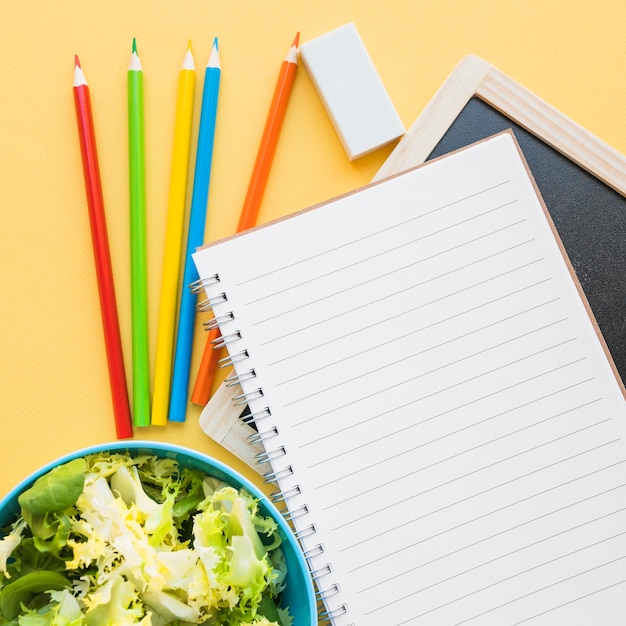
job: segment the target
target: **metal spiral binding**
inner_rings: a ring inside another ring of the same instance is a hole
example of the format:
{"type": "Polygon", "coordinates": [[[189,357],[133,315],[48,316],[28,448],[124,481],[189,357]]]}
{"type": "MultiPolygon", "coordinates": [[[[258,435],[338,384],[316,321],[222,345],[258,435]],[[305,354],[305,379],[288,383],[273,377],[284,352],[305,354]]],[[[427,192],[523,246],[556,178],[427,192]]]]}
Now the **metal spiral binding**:
{"type": "Polygon", "coordinates": [[[348,609],[346,604],[341,604],[341,605],[329,611],[327,610],[319,613],[319,617],[323,619],[334,619],[340,616],[348,613],[348,609]]]}
{"type": "Polygon", "coordinates": [[[220,278],[218,273],[216,273],[211,275],[197,279],[197,280],[192,282],[189,286],[191,293],[196,294],[200,293],[208,287],[212,285],[216,284],[220,282],[220,278]]]}
{"type": "Polygon", "coordinates": [[[218,360],[218,367],[223,368],[232,366],[250,357],[249,356],[248,351],[244,349],[238,353],[230,354],[228,356],[218,360]]]}
{"type": "Polygon", "coordinates": [[[307,561],[312,558],[322,555],[325,551],[323,544],[320,543],[305,551],[303,553],[307,561]]]}
{"type": "Polygon", "coordinates": [[[269,407],[265,407],[259,411],[254,412],[244,416],[241,418],[244,423],[252,425],[252,424],[256,424],[260,421],[264,420],[272,415],[271,411],[269,407]]]}
{"type": "MultiPolygon", "coordinates": [[[[332,565],[328,562],[321,561],[322,565],[316,565],[316,560],[324,558],[326,551],[323,542],[315,542],[314,537],[318,530],[313,522],[294,531],[295,535],[303,550],[303,554],[307,564],[316,589],[316,596],[327,608],[319,612],[319,619],[332,621],[337,618],[348,613],[348,606],[344,603],[334,606],[328,602],[340,594],[340,586],[327,578],[333,574],[332,565]]],[[[276,469],[263,475],[266,482],[279,482],[279,488],[270,494],[270,500],[275,503],[288,501],[303,494],[300,485],[296,484],[284,489],[280,485],[281,480],[285,480],[294,474],[292,466],[276,469]]],[[[283,512],[283,516],[287,521],[292,523],[296,520],[305,520],[311,513],[308,505],[304,503],[294,508],[289,507],[287,511],[283,512]]],[[[284,445],[256,455],[257,463],[271,462],[287,454],[284,445]]],[[[278,435],[278,429],[274,427],[253,437],[253,441],[265,441],[267,432],[271,436],[278,435]]]]}
{"type": "Polygon", "coordinates": [[[250,444],[254,445],[259,443],[263,443],[272,438],[278,436],[279,432],[275,426],[267,430],[256,432],[248,436],[248,440],[250,444]]]}
{"type": "MultiPolygon", "coordinates": [[[[301,546],[313,580],[315,584],[317,598],[325,603],[328,608],[320,613],[320,618],[331,620],[349,612],[345,603],[334,607],[325,602],[341,593],[339,585],[325,578],[334,572],[329,562],[316,566],[316,561],[324,557],[325,551],[323,543],[315,543],[313,537],[318,532],[314,523],[306,523],[306,519],[310,514],[309,505],[293,503],[293,508],[289,507],[283,514],[286,521],[294,525],[294,533],[301,546]],[[305,524],[302,528],[298,528],[297,519],[305,524]]],[[[265,444],[280,433],[276,425],[265,423],[273,414],[269,406],[254,410],[242,417],[243,423],[258,425],[260,421],[267,425],[252,434],[247,439],[252,444],[264,443],[264,451],[255,456],[257,465],[270,464],[270,470],[261,475],[265,483],[278,483],[279,488],[268,496],[273,503],[285,502],[303,496],[300,484],[282,487],[280,483],[294,476],[293,466],[289,465],[281,467],[277,461],[287,455],[286,447],[279,445],[274,448],[265,444]]],[[[255,368],[245,370],[237,372],[224,381],[227,386],[242,385],[242,393],[232,399],[236,406],[248,405],[265,396],[262,387],[246,388],[246,384],[258,377],[255,368]]],[[[233,353],[218,361],[218,367],[227,367],[239,365],[250,357],[248,351],[244,349],[233,353]]],[[[236,319],[232,311],[214,317],[203,324],[206,330],[225,327],[236,319]]],[[[224,333],[212,343],[215,349],[226,345],[230,350],[233,343],[243,339],[239,329],[224,333]]],[[[198,305],[203,310],[213,309],[213,305],[229,301],[225,293],[220,293],[209,297],[198,305]]],[[[192,284],[191,288],[194,293],[198,293],[206,287],[220,282],[218,273],[192,284]]]]}
{"type": "Polygon", "coordinates": [[[275,449],[263,451],[255,455],[255,459],[257,464],[264,464],[286,455],[286,450],[284,446],[281,446],[275,449]]]}
{"type": "Polygon", "coordinates": [[[324,577],[332,573],[332,569],[331,564],[327,563],[322,566],[314,570],[310,571],[312,578],[316,583],[320,580],[320,578],[324,577]]]}
{"type": "Polygon", "coordinates": [[[334,583],[325,589],[317,590],[315,595],[319,599],[323,601],[339,593],[340,593],[340,588],[338,584],[334,583]]]}
{"type": "Polygon", "coordinates": [[[279,489],[269,494],[269,497],[272,502],[276,504],[287,501],[289,499],[297,496],[302,493],[300,485],[295,485],[288,490],[289,491],[284,491],[279,489]]]}
{"type": "Polygon", "coordinates": [[[309,507],[305,504],[300,507],[292,511],[289,511],[283,514],[283,515],[287,521],[292,521],[299,518],[309,514],[309,507]]]}
{"type": "Polygon", "coordinates": [[[230,344],[241,339],[241,334],[238,330],[226,335],[221,335],[215,339],[211,342],[213,349],[217,349],[228,346],[230,344]]]}
{"type": "Polygon", "coordinates": [[[311,524],[300,530],[296,530],[294,533],[297,539],[300,541],[305,538],[310,536],[316,534],[317,530],[315,524],[311,524]]]}
{"type": "Polygon", "coordinates": [[[239,385],[243,382],[250,380],[256,377],[256,373],[254,369],[250,369],[250,370],[228,377],[224,381],[225,385],[228,387],[239,385]]]}
{"type": "Polygon", "coordinates": [[[195,307],[197,312],[199,313],[203,313],[211,311],[212,307],[211,301],[207,298],[205,298],[205,299],[197,301],[195,307]]]}
{"type": "Polygon", "coordinates": [[[264,482],[268,483],[272,483],[278,481],[283,478],[293,475],[293,469],[291,465],[287,466],[278,470],[272,470],[262,475],[264,482]]]}
{"type": "Polygon", "coordinates": [[[197,312],[206,312],[212,309],[214,305],[223,303],[229,301],[225,293],[226,292],[222,292],[210,297],[208,297],[201,301],[196,304],[196,308],[197,312]]]}
{"type": "MultiPolygon", "coordinates": [[[[203,328],[208,331],[218,328],[220,324],[226,323],[234,320],[234,316],[233,312],[228,312],[222,315],[211,318],[203,322],[203,328]]],[[[202,311],[198,305],[198,309],[201,313],[202,311]]],[[[202,305],[206,300],[201,303],[202,305]]]]}
{"type": "Polygon", "coordinates": [[[255,400],[261,398],[264,394],[262,388],[257,388],[243,393],[238,395],[233,398],[233,402],[234,402],[236,406],[240,406],[248,404],[251,400],[255,400]]]}
{"type": "MultiPolygon", "coordinates": [[[[339,594],[341,589],[337,583],[333,583],[323,588],[319,583],[320,579],[332,573],[333,571],[332,566],[328,563],[319,568],[312,570],[310,560],[319,557],[325,554],[324,544],[320,543],[304,551],[305,558],[310,568],[311,574],[317,588],[316,593],[316,597],[324,603],[330,598],[339,594]]],[[[323,619],[332,619],[340,616],[346,614],[348,610],[346,604],[342,604],[332,609],[327,609],[319,613],[319,617],[323,619]]]]}

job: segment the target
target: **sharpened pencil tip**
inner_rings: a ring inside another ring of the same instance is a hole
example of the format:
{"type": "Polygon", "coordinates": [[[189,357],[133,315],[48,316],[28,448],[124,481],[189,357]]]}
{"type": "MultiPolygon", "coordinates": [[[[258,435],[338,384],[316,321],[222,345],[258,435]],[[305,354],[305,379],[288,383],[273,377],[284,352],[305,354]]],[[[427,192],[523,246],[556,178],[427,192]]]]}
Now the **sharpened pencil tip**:
{"type": "Polygon", "coordinates": [[[186,70],[195,70],[194,62],[191,45],[191,40],[189,40],[188,47],[186,51],[181,69],[186,70]]]}
{"type": "Polygon", "coordinates": [[[298,47],[299,43],[300,32],[297,32],[297,33],[293,42],[292,47],[298,47]]]}
{"type": "Polygon", "coordinates": [[[220,68],[219,54],[218,45],[218,40],[215,36],[213,43],[210,54],[207,64],[207,67],[216,68],[220,68]]]}
{"type": "Polygon", "coordinates": [[[131,55],[128,70],[131,71],[136,71],[140,72],[143,71],[142,65],[137,52],[136,38],[133,38],[131,55]]]}
{"type": "Polygon", "coordinates": [[[78,55],[75,55],[75,62],[73,84],[74,87],[79,87],[85,85],[86,87],[87,82],[79,60],[78,55]]]}

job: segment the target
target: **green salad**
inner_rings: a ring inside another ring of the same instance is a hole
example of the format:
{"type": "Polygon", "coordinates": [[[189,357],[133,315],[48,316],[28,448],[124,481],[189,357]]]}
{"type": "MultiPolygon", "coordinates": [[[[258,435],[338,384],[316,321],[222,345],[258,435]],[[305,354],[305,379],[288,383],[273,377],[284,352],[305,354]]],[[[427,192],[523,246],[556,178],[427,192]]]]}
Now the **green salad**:
{"type": "Polygon", "coordinates": [[[137,624],[148,626],[202,624],[221,625],[288,626],[292,621],[287,609],[279,607],[278,595],[285,585],[286,566],[275,521],[258,513],[258,501],[243,489],[238,490],[199,471],[181,467],[175,460],[148,455],[134,456],[124,453],[96,453],[58,466],[40,478],[18,498],[22,514],[5,532],[0,544],[0,624],[20,626],[97,626],[137,624]]]}

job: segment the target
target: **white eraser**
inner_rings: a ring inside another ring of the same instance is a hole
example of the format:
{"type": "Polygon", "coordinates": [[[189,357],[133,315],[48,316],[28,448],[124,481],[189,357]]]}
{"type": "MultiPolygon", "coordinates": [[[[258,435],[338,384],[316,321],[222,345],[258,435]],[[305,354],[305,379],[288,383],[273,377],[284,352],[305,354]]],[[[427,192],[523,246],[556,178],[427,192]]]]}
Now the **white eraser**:
{"type": "Polygon", "coordinates": [[[395,140],[404,134],[405,129],[358,33],[354,24],[350,23],[317,38],[301,44],[299,54],[351,161],[395,140]]]}

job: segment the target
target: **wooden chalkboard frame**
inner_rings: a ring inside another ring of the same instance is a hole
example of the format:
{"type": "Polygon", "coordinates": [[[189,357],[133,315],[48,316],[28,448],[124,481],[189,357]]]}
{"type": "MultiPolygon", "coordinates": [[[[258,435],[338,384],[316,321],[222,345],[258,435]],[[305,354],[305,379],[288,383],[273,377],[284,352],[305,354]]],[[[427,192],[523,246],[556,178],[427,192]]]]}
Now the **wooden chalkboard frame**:
{"type": "MultiPolygon", "coordinates": [[[[377,173],[374,180],[380,180],[420,164],[427,160],[430,155],[471,99],[478,98],[533,135],[621,195],[626,197],[626,157],[517,83],[490,64],[475,55],[467,55],[455,68],[413,124],[377,173]]],[[[255,455],[261,451],[261,444],[249,440],[256,435],[256,431],[240,419],[243,407],[234,405],[233,398],[241,391],[235,386],[230,388],[223,383],[202,412],[200,418],[201,430],[252,468],[256,469],[255,455]]]]}
{"type": "Polygon", "coordinates": [[[626,158],[620,153],[479,57],[470,54],[461,61],[428,104],[376,175],[375,180],[424,162],[472,97],[479,98],[601,180],[622,195],[626,196],[626,158]]]}

